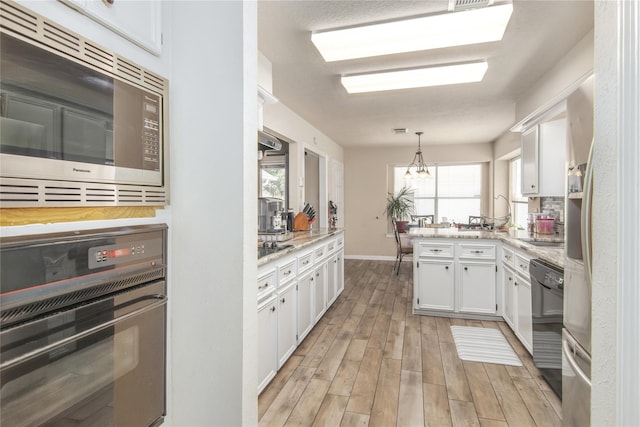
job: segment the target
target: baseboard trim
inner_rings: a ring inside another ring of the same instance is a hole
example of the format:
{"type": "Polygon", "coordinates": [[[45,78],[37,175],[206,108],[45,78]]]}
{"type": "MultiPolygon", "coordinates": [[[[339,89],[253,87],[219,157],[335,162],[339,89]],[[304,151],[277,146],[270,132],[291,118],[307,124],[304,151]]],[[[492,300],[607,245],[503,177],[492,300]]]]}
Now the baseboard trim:
{"type": "MultiPolygon", "coordinates": [[[[366,255],[345,255],[343,259],[361,260],[384,261],[395,261],[396,258],[393,256],[386,256],[366,255]]],[[[403,262],[411,260],[409,259],[403,259],[403,262]]]]}

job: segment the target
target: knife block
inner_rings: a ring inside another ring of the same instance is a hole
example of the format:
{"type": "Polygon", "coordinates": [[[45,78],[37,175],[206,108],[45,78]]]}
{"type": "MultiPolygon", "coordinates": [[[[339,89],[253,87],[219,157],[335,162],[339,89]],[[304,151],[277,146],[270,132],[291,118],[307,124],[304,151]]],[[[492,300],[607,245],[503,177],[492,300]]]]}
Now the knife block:
{"type": "Polygon", "coordinates": [[[310,227],[310,225],[307,217],[305,213],[300,212],[295,216],[293,226],[294,231],[308,231],[310,227]]]}

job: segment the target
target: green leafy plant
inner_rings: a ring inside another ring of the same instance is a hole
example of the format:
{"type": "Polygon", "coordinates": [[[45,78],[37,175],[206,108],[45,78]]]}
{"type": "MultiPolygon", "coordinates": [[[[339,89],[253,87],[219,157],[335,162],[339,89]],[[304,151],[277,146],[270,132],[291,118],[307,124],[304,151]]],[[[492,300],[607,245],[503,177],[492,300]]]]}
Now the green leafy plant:
{"type": "Polygon", "coordinates": [[[413,191],[405,186],[395,195],[391,193],[388,193],[387,202],[385,209],[385,214],[389,220],[394,219],[398,221],[407,220],[414,210],[413,191]]]}

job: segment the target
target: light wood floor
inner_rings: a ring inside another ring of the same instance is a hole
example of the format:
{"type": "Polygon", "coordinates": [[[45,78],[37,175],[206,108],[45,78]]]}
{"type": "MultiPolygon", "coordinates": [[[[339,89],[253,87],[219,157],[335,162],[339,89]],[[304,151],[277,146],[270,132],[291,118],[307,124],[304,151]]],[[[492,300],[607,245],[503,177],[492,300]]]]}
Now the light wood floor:
{"type": "Polygon", "coordinates": [[[393,262],[345,260],[345,290],[259,397],[259,417],[261,426],[448,426],[561,426],[561,403],[540,375],[530,356],[505,323],[413,315],[411,310],[412,288],[411,268],[409,263],[403,263],[399,277],[392,272],[393,262]],[[450,330],[451,324],[500,328],[523,362],[523,367],[468,362],[459,360],[450,330]]]}

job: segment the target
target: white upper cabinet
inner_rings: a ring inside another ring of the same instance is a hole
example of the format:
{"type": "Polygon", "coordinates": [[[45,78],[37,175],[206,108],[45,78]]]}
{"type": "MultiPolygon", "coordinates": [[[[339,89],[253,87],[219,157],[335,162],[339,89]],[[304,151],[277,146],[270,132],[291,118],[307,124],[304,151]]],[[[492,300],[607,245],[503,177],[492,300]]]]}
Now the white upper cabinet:
{"type": "Polygon", "coordinates": [[[522,188],[521,190],[523,195],[534,195],[538,193],[539,187],[538,152],[538,139],[539,129],[537,125],[522,134],[521,147],[522,188]]]}
{"type": "Polygon", "coordinates": [[[541,123],[523,132],[521,142],[522,194],[532,197],[545,196],[563,196],[565,192],[567,137],[566,128],[566,119],[564,117],[541,123]]]}
{"type": "Polygon", "coordinates": [[[58,0],[70,6],[142,48],[156,55],[160,56],[162,48],[162,1],[137,1],[115,0],[58,0]]]}

